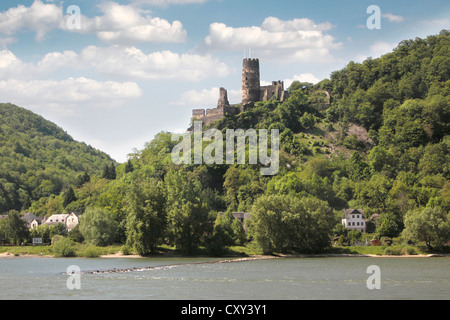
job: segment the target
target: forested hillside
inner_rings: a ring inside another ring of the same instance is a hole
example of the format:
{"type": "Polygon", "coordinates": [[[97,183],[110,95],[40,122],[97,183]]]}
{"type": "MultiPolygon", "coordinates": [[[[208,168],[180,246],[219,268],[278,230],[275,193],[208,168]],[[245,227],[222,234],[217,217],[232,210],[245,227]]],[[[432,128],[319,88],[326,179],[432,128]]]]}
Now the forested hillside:
{"type": "MultiPolygon", "coordinates": [[[[17,134],[11,125],[2,120],[2,154],[2,174],[3,198],[12,196],[22,204],[27,195],[35,201],[28,209],[40,215],[66,210],[82,212],[92,206],[104,210],[96,219],[109,219],[114,226],[103,232],[114,232],[114,241],[125,243],[142,254],[155,252],[160,244],[168,243],[187,254],[193,254],[198,246],[204,246],[217,253],[228,245],[243,244],[251,238],[266,252],[283,251],[317,252],[325,250],[331,243],[330,238],[345,234],[340,225],[343,208],[360,208],[366,211],[369,231],[379,238],[401,236],[407,241],[424,242],[430,247],[440,247],[450,240],[450,32],[444,30],[439,35],[401,42],[395,50],[377,59],[368,59],[361,63],[352,62],[316,85],[294,82],[290,88],[290,98],[282,103],[276,100],[255,103],[238,115],[230,115],[208,126],[220,129],[280,129],[280,170],[276,176],[261,176],[260,165],[175,165],[170,156],[175,144],[169,132],[161,132],[141,150],[130,155],[130,161],[117,167],[117,176],[94,175],[79,187],[74,183],[75,197],[67,202],[59,192],[82,170],[93,170],[87,163],[98,169],[109,159],[80,144],[73,146],[70,138],[59,130],[44,127],[31,133],[17,134]],[[252,213],[248,235],[229,215],[217,216],[219,212],[247,211],[252,213]],[[56,193],[55,199],[38,199],[56,193]],[[67,143],[69,152],[58,153],[67,143]],[[42,145],[61,146],[46,149],[42,145]]],[[[88,242],[99,243],[99,239],[89,237],[88,242]]]]}
{"type": "Polygon", "coordinates": [[[59,194],[70,186],[76,186],[80,175],[99,174],[105,165],[113,162],[109,156],[83,143],[74,141],[69,135],[56,125],[35,114],[30,111],[11,104],[0,104],[0,212],[5,212],[12,209],[28,209],[33,201],[59,194]]]}

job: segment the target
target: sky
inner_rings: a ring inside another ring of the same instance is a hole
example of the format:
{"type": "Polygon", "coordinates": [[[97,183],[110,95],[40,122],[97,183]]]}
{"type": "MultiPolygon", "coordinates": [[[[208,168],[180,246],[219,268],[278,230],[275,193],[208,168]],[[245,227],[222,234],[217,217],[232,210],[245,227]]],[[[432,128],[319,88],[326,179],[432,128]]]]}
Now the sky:
{"type": "Polygon", "coordinates": [[[310,1],[298,0],[115,0],[31,0],[25,1],[1,0],[0,5],[0,102],[9,102],[30,110],[57,124],[74,138],[107,153],[118,162],[126,162],[128,154],[141,149],[161,131],[184,132],[189,125],[193,108],[216,108],[220,86],[228,90],[230,104],[241,103],[242,58],[259,58],[262,84],[283,80],[286,88],[295,80],[316,83],[330,76],[331,72],[342,69],[351,61],[360,62],[369,57],[376,58],[391,51],[403,40],[437,34],[443,29],[450,29],[450,0],[417,1],[335,0],[310,1]],[[370,9],[374,4],[380,11],[370,9]]]}

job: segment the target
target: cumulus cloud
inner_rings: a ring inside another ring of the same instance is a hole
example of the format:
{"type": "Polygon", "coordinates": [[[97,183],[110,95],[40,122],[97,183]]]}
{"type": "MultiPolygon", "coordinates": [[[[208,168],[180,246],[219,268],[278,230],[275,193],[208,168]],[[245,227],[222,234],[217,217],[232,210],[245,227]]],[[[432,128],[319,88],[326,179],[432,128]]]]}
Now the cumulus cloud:
{"type": "Polygon", "coordinates": [[[316,24],[313,20],[304,18],[285,21],[274,17],[269,17],[264,20],[261,26],[256,26],[236,28],[228,26],[222,23],[214,23],[210,25],[209,34],[203,41],[202,45],[202,49],[222,51],[241,51],[250,48],[259,57],[267,59],[275,59],[287,61],[299,61],[306,62],[333,58],[330,51],[341,47],[342,43],[336,43],[333,37],[324,32],[334,27],[329,23],[316,24]]]}
{"type": "Polygon", "coordinates": [[[186,33],[181,22],[177,20],[170,22],[162,18],[149,16],[148,11],[146,11],[130,5],[123,5],[113,2],[107,2],[99,5],[99,9],[102,11],[103,15],[90,18],[81,15],[80,29],[73,29],[69,31],[84,33],[95,33],[100,40],[105,42],[117,44],[126,44],[138,42],[148,42],[173,43],[184,42],[186,38],[186,33]]]}
{"type": "MultiPolygon", "coordinates": [[[[195,107],[202,108],[215,108],[219,99],[220,88],[214,87],[210,89],[194,90],[190,90],[183,92],[181,96],[178,100],[171,102],[172,105],[185,106],[195,107]]],[[[242,97],[240,90],[227,90],[228,99],[231,104],[240,102],[242,97]]]]}
{"type": "Polygon", "coordinates": [[[98,6],[103,15],[92,17],[80,15],[80,28],[69,28],[67,24],[71,15],[63,12],[63,7],[50,3],[44,3],[40,0],[36,0],[28,7],[21,5],[11,8],[4,12],[0,12],[0,33],[7,36],[0,44],[4,45],[13,42],[11,36],[23,31],[31,31],[36,33],[36,40],[41,41],[50,30],[61,29],[69,32],[90,33],[96,34],[99,40],[109,43],[118,44],[127,44],[139,42],[177,43],[186,41],[187,33],[180,21],[176,20],[171,22],[158,17],[152,17],[147,11],[132,5],[121,5],[115,2],[104,2],[98,6]]]}
{"type": "Polygon", "coordinates": [[[11,8],[4,12],[0,12],[0,33],[10,36],[15,34],[20,31],[32,31],[36,32],[36,40],[42,40],[47,32],[55,28],[59,27],[63,18],[62,8],[54,4],[45,4],[39,0],[35,0],[31,6],[27,7],[23,5],[19,5],[16,7],[11,8]]]}
{"type": "MultiPolygon", "coordinates": [[[[58,107],[62,113],[73,112],[81,106],[96,108],[97,107],[115,107],[123,105],[129,99],[139,98],[143,94],[140,88],[135,82],[103,81],[94,80],[85,77],[71,78],[60,80],[49,79],[53,72],[66,67],[79,68],[81,57],[72,51],[56,52],[49,53],[37,62],[25,62],[20,59],[9,50],[1,50],[0,55],[0,95],[2,101],[12,102],[20,105],[40,107],[45,109],[58,107]]],[[[90,66],[85,64],[86,68],[90,66]]]]}
{"type": "Polygon", "coordinates": [[[46,76],[51,73],[65,67],[75,67],[79,66],[79,57],[74,51],[52,52],[45,55],[41,60],[36,63],[25,62],[20,59],[11,51],[5,49],[0,51],[0,78],[4,79],[8,78],[21,79],[34,79],[40,77],[46,76]]]}
{"type": "Polygon", "coordinates": [[[303,73],[301,74],[295,75],[291,78],[287,79],[284,80],[284,84],[285,88],[289,88],[294,81],[307,82],[315,84],[319,82],[321,80],[314,75],[310,73],[303,73]]]}
{"type": "Polygon", "coordinates": [[[381,41],[377,41],[377,42],[373,44],[370,48],[371,53],[373,58],[377,58],[384,54],[394,51],[392,50],[399,44],[393,43],[389,43],[381,41]]]}
{"type": "Polygon", "coordinates": [[[227,65],[209,55],[183,54],[175,53],[171,51],[160,51],[147,54],[139,49],[132,47],[113,46],[106,48],[93,46],[89,46],[82,51],[80,60],[95,68],[99,73],[115,77],[124,77],[154,80],[173,79],[188,81],[198,81],[210,77],[223,77],[228,75],[230,71],[227,65]]]}
{"type": "Polygon", "coordinates": [[[137,48],[114,45],[109,47],[87,46],[79,54],[73,51],[53,52],[46,54],[42,59],[35,63],[25,62],[16,57],[13,52],[6,50],[0,50],[0,78],[29,79],[41,78],[59,70],[63,68],[78,70],[93,70],[102,75],[107,76],[114,80],[121,79],[126,79],[134,81],[142,79],[149,80],[168,80],[199,81],[211,77],[226,77],[230,72],[229,66],[217,59],[209,55],[181,54],[170,51],[156,51],[148,54],[137,48]]]}
{"type": "Polygon", "coordinates": [[[130,99],[135,99],[142,96],[142,91],[136,83],[130,82],[99,81],[81,77],[77,78],[69,78],[61,81],[47,80],[26,80],[12,79],[0,81],[0,94],[2,100],[37,109],[53,109],[63,115],[72,115],[81,108],[104,108],[117,107],[123,105],[130,99]]]}

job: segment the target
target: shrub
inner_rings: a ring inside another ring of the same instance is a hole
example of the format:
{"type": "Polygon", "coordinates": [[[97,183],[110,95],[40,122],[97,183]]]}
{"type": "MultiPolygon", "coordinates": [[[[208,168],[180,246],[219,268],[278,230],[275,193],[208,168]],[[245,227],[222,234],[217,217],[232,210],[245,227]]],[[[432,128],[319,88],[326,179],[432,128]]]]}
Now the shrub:
{"type": "Polygon", "coordinates": [[[75,249],[75,243],[71,240],[67,238],[63,238],[55,241],[53,247],[53,252],[56,257],[72,257],[76,256],[75,249]]]}
{"type": "Polygon", "coordinates": [[[410,246],[409,246],[407,247],[406,247],[402,249],[402,253],[408,255],[416,255],[418,254],[415,248],[410,246]]]}
{"type": "Polygon", "coordinates": [[[90,258],[94,258],[99,257],[102,253],[101,249],[95,246],[90,245],[84,249],[80,255],[84,257],[90,258]]]}
{"type": "Polygon", "coordinates": [[[126,245],[124,245],[121,247],[121,251],[123,255],[131,255],[132,253],[132,248],[128,245],[124,244],[126,245]]]}
{"type": "Polygon", "coordinates": [[[384,254],[387,255],[401,255],[401,249],[393,247],[388,247],[384,250],[384,254]]]}

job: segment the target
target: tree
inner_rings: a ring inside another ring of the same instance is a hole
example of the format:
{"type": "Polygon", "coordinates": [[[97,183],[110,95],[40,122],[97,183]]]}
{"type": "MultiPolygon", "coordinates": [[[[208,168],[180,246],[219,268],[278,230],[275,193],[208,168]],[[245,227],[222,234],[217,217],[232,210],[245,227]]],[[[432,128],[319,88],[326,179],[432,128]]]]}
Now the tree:
{"type": "Polygon", "coordinates": [[[427,207],[423,209],[416,209],[408,212],[405,218],[405,227],[403,234],[408,240],[415,241],[424,242],[429,250],[438,249],[442,248],[442,246],[450,240],[450,213],[445,211],[439,207],[427,207]]]}
{"type": "Polygon", "coordinates": [[[102,178],[110,180],[115,180],[116,178],[116,169],[114,163],[110,163],[110,165],[105,165],[103,170],[102,177],[102,178]]]}
{"type": "Polygon", "coordinates": [[[389,237],[391,238],[396,237],[400,234],[401,230],[398,219],[395,214],[391,213],[385,213],[380,216],[379,226],[377,228],[377,238],[385,237],[389,237]]]}
{"type": "Polygon", "coordinates": [[[166,228],[167,222],[164,189],[162,182],[151,179],[151,180],[139,183],[133,182],[128,190],[126,198],[127,204],[126,210],[127,214],[126,221],[127,244],[132,247],[141,255],[147,255],[156,253],[158,245],[162,244],[163,238],[166,228]]]}
{"type": "Polygon", "coordinates": [[[134,171],[134,167],[131,161],[131,159],[129,159],[126,164],[125,167],[124,171],[126,172],[124,173],[129,173],[134,171]]]}
{"type": "Polygon", "coordinates": [[[214,229],[211,237],[208,242],[208,250],[211,254],[216,255],[220,255],[226,252],[227,247],[234,244],[234,237],[232,225],[234,219],[231,213],[228,212],[223,214],[218,214],[214,225],[214,229]]]}
{"type": "Polygon", "coordinates": [[[18,244],[27,239],[29,235],[29,232],[26,221],[22,217],[19,212],[15,211],[16,210],[12,210],[8,212],[8,213],[6,218],[2,224],[3,233],[7,239],[16,244],[18,244]]]}
{"type": "Polygon", "coordinates": [[[90,181],[90,175],[85,171],[84,173],[79,175],[77,179],[77,187],[81,187],[82,186],[86,183],[90,181]]]}
{"type": "Polygon", "coordinates": [[[272,195],[259,197],[252,208],[252,222],[250,232],[265,253],[280,252],[284,252],[294,250],[301,252],[321,252],[330,246],[330,240],[335,224],[333,211],[325,202],[315,198],[299,198],[289,195],[272,195]]]}
{"type": "Polygon", "coordinates": [[[106,210],[99,208],[91,208],[93,207],[87,209],[85,213],[81,216],[80,223],[80,231],[84,238],[86,242],[93,245],[104,246],[112,244],[115,238],[116,233],[117,229],[117,223],[112,215],[106,210]]]}
{"type": "Polygon", "coordinates": [[[63,207],[66,207],[71,203],[77,200],[75,193],[72,187],[68,187],[70,188],[63,194],[63,207]]]}
{"type": "Polygon", "coordinates": [[[176,171],[171,170],[167,173],[165,181],[167,197],[167,215],[171,241],[175,244],[176,248],[186,255],[192,255],[196,250],[202,241],[202,237],[208,228],[208,209],[202,197],[202,191],[200,183],[196,180],[190,179],[186,172],[182,170],[176,171]]]}

